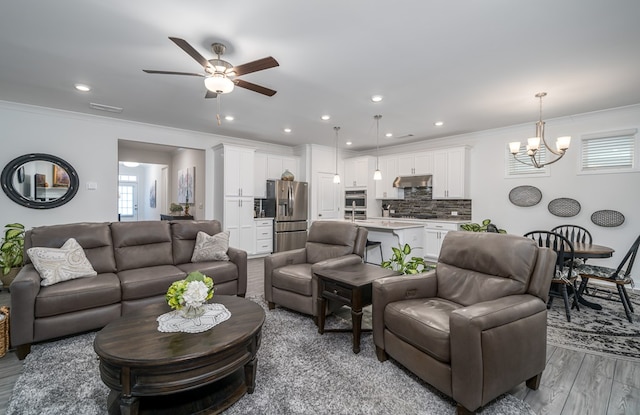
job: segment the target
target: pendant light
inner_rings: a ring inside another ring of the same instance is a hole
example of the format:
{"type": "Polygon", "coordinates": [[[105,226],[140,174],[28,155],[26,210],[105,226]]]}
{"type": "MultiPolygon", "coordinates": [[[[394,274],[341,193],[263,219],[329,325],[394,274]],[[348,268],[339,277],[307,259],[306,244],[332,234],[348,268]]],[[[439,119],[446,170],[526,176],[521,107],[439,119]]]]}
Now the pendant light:
{"type": "Polygon", "coordinates": [[[373,180],[378,181],[382,180],[382,176],[381,172],[379,168],[379,121],[382,116],[383,115],[374,115],[374,119],[376,120],[376,144],[377,148],[376,155],[376,169],[374,173],[373,180]]]}
{"type": "Polygon", "coordinates": [[[336,137],[335,142],[335,157],[336,161],[335,166],[335,174],[333,179],[333,183],[338,184],[340,184],[340,177],[338,173],[338,132],[341,128],[337,126],[334,127],[336,137]]]}

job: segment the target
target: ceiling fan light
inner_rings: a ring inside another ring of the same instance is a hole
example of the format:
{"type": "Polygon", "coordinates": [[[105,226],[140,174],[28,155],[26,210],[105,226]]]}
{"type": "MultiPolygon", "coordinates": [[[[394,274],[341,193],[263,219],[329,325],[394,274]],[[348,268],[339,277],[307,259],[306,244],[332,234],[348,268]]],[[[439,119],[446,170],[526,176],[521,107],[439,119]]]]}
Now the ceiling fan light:
{"type": "Polygon", "coordinates": [[[229,79],[221,75],[214,75],[209,77],[205,78],[204,82],[207,89],[213,92],[220,94],[230,93],[234,88],[234,83],[229,79]]]}

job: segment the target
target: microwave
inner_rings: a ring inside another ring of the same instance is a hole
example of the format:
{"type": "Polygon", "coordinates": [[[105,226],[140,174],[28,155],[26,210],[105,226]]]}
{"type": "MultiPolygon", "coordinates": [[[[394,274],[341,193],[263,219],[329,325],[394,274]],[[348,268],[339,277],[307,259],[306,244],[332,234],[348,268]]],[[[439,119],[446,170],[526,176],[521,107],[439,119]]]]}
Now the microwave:
{"type": "Polygon", "coordinates": [[[367,199],[366,190],[355,190],[351,191],[345,191],[345,211],[351,211],[354,207],[359,210],[366,210],[367,204],[367,199]]]}

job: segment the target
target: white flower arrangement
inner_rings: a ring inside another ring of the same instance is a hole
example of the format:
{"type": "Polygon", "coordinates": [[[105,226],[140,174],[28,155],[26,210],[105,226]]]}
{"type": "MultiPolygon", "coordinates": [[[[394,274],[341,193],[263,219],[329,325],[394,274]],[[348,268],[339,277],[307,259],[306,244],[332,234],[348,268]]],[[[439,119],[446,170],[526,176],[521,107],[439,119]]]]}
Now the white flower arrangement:
{"type": "Polygon", "coordinates": [[[197,271],[191,273],[183,280],[175,281],[169,288],[166,294],[166,299],[169,306],[173,309],[180,310],[184,307],[191,308],[197,308],[202,306],[205,302],[213,297],[214,289],[214,284],[213,279],[197,271]]]}

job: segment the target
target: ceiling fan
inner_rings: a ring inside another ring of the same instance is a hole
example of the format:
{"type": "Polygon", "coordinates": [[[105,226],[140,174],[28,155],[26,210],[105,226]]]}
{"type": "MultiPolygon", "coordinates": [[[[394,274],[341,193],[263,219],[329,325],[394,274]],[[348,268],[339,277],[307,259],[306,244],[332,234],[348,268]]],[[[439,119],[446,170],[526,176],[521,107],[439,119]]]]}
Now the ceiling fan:
{"type": "Polygon", "coordinates": [[[275,95],[277,91],[252,83],[236,78],[236,77],[278,66],[280,64],[272,57],[268,57],[237,66],[233,66],[228,62],[221,59],[226,49],[225,45],[218,43],[213,43],[210,48],[218,57],[214,59],[207,60],[186,41],[182,39],[174,37],[168,38],[199,63],[204,69],[205,74],[184,72],[149,70],[143,70],[145,73],[196,76],[205,78],[204,81],[207,92],[204,98],[215,98],[220,94],[230,93],[236,86],[250,90],[267,96],[271,96],[275,95]]]}

